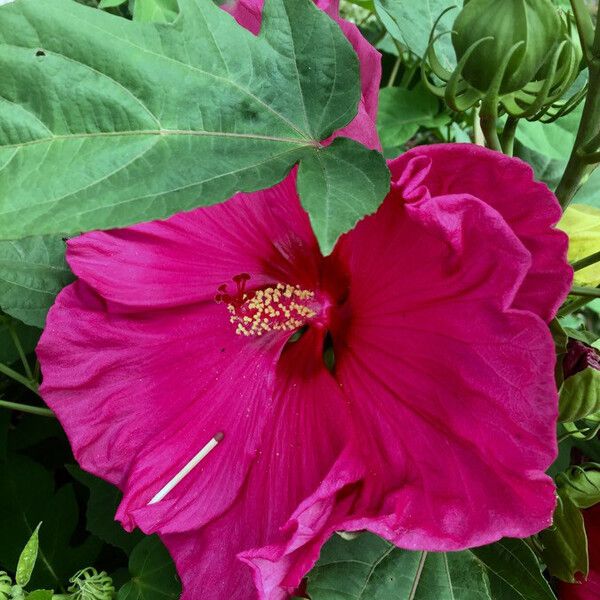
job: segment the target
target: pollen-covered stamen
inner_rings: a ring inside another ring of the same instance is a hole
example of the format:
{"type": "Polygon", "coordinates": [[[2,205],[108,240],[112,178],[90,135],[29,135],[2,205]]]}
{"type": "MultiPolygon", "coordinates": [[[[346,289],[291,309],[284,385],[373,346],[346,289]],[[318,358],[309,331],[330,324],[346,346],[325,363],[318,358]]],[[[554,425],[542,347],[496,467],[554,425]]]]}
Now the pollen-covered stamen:
{"type": "Polygon", "coordinates": [[[226,294],[227,286],[221,286],[215,300],[219,302],[226,302],[230,317],[230,322],[235,326],[237,335],[252,336],[260,336],[271,331],[293,331],[303,326],[308,320],[313,318],[317,315],[316,308],[315,295],[312,291],[303,289],[299,286],[279,283],[273,286],[247,293],[244,285],[249,278],[245,273],[233,279],[238,288],[235,295],[226,294]]]}

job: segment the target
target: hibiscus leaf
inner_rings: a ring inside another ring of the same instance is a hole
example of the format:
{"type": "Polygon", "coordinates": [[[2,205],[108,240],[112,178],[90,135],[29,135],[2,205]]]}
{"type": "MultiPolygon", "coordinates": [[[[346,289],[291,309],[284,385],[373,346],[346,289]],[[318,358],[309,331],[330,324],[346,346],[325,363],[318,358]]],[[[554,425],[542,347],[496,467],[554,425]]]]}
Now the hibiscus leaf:
{"type": "Polygon", "coordinates": [[[381,199],[389,189],[389,175],[382,155],[346,138],[338,138],[329,146],[318,151],[301,162],[298,174],[298,190],[304,207],[309,214],[312,226],[323,253],[328,254],[341,234],[353,227],[356,222],[366,215],[375,212],[379,205],[381,199]]]}
{"type": "MultiPolygon", "coordinates": [[[[451,31],[453,22],[463,4],[462,0],[421,0],[416,3],[409,0],[375,0],[374,4],[378,16],[391,36],[418,56],[423,58],[429,43],[429,38],[436,21],[445,10],[451,7],[456,7],[443,17],[438,26],[437,33],[447,33],[451,31]]],[[[449,34],[437,41],[435,46],[441,61],[448,69],[456,61],[449,34]]]]}
{"type": "Polygon", "coordinates": [[[350,542],[335,535],[323,549],[318,563],[309,576],[308,592],[313,600],[386,600],[393,598],[422,600],[555,600],[554,594],[542,575],[536,557],[522,540],[505,540],[482,548],[451,553],[411,552],[397,548],[383,539],[367,533],[350,542]]]}
{"type": "Polygon", "coordinates": [[[119,548],[129,554],[140,541],[143,535],[138,531],[129,533],[114,519],[122,494],[118,488],[82,470],[74,465],[70,465],[66,468],[74,478],[88,488],[90,493],[86,512],[86,526],[88,531],[107,543],[119,548]]]}
{"type": "Polygon", "coordinates": [[[589,367],[565,379],[560,391],[559,414],[559,420],[562,422],[573,422],[596,413],[600,413],[600,371],[589,367]]]}
{"type": "Polygon", "coordinates": [[[318,563],[309,576],[308,592],[313,600],[386,600],[390,598],[403,598],[415,600],[492,600],[485,572],[478,560],[469,552],[443,554],[439,553],[413,552],[402,550],[371,534],[363,534],[351,542],[335,535],[323,549],[318,563]]]}
{"type": "Polygon", "coordinates": [[[65,244],[59,237],[41,236],[15,241],[0,241],[0,309],[29,325],[40,327],[44,326],[46,314],[53,303],[56,295],[62,288],[73,280],[73,276],[64,259],[65,244]]]}
{"type": "Polygon", "coordinates": [[[380,92],[378,118],[378,132],[384,149],[395,149],[409,140],[418,130],[422,126],[428,127],[432,125],[435,117],[439,112],[440,107],[438,99],[423,86],[419,84],[413,89],[394,87],[383,88],[380,92]]]}
{"type": "Polygon", "coordinates": [[[52,590],[48,590],[38,589],[40,590],[35,590],[27,595],[27,600],[51,600],[54,594],[52,590]]]}
{"type": "Polygon", "coordinates": [[[558,503],[553,518],[553,526],[539,533],[539,540],[543,548],[542,557],[548,568],[550,574],[566,582],[575,583],[580,575],[587,577],[588,571],[588,546],[584,521],[582,513],[570,497],[567,488],[558,488],[558,503]]]}
{"type": "Polygon", "coordinates": [[[65,485],[55,492],[52,474],[37,463],[20,455],[9,455],[8,460],[0,464],[0,480],[2,487],[0,498],[0,529],[2,536],[0,547],[0,563],[10,571],[15,571],[23,547],[34,531],[38,523],[43,523],[39,533],[39,544],[38,559],[30,581],[30,587],[51,587],[61,589],[70,576],[82,567],[93,563],[101,547],[101,541],[89,536],[81,545],[71,546],[70,542],[78,521],[78,506],[72,485],[65,485]]]}
{"type": "Polygon", "coordinates": [[[25,355],[31,353],[37,344],[42,330],[35,327],[31,327],[0,313],[0,362],[9,365],[18,361],[20,357],[18,351],[11,334],[11,329],[18,338],[25,355]]]}
{"type": "Polygon", "coordinates": [[[266,0],[261,36],[253,36],[210,0],[179,0],[180,14],[174,24],[132,22],[67,0],[19,0],[0,8],[0,58],[3,76],[0,82],[0,196],[1,238],[10,239],[49,233],[73,233],[168,217],[176,212],[223,201],[238,191],[251,191],[268,187],[281,180],[295,163],[318,152],[320,142],[345,125],[356,115],[360,92],[357,56],[336,23],[307,0],[266,0]]]}
{"type": "Polygon", "coordinates": [[[172,22],[177,17],[178,11],[177,0],[136,0],[134,5],[133,16],[134,20],[150,22],[172,22]]]}
{"type": "Polygon", "coordinates": [[[523,540],[513,539],[503,539],[497,543],[470,550],[485,566],[490,581],[491,595],[494,600],[555,600],[555,596],[548,583],[542,575],[539,563],[534,553],[523,540]]]}
{"type": "Polygon", "coordinates": [[[131,580],[118,590],[117,600],[153,600],[170,599],[177,600],[181,593],[181,585],[177,577],[175,567],[168,552],[157,536],[152,536],[144,539],[132,551],[129,561],[129,568],[131,580]]]}

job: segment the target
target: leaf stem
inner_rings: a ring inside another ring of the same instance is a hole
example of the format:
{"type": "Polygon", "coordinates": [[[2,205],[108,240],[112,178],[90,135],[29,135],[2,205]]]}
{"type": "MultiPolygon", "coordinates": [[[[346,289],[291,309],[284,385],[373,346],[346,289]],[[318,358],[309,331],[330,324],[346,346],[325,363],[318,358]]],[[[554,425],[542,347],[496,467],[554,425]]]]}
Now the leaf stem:
{"type": "Polygon", "coordinates": [[[49,409],[41,407],[37,407],[28,405],[0,400],[0,406],[5,408],[22,412],[46,417],[55,418],[55,414],[49,409]]]}
{"type": "Polygon", "coordinates": [[[574,286],[570,292],[571,295],[584,297],[589,298],[600,298],[600,288],[584,287],[574,286]]]}
{"type": "Polygon", "coordinates": [[[7,366],[0,362],[0,373],[1,373],[23,385],[38,395],[38,387],[36,383],[28,379],[16,371],[7,366]]]}
{"type": "Polygon", "coordinates": [[[600,250],[584,258],[572,263],[572,267],[574,271],[578,271],[597,263],[600,262],[600,250]]]}
{"type": "Polygon", "coordinates": [[[583,297],[578,297],[567,304],[561,309],[557,312],[557,318],[561,318],[565,317],[582,308],[586,305],[593,300],[593,298],[583,297]]]}
{"type": "Polygon", "coordinates": [[[481,112],[479,118],[482,131],[486,142],[486,146],[491,149],[502,153],[502,146],[497,131],[497,120],[496,115],[489,113],[485,113],[481,112]]]}
{"type": "Polygon", "coordinates": [[[34,377],[24,351],[17,332],[13,324],[10,321],[7,325],[8,330],[11,337],[19,355],[20,359],[22,363],[26,374],[29,379],[33,381],[34,377]]]}
{"type": "MultiPolygon", "coordinates": [[[[589,74],[589,87],[575,143],[568,163],[562,178],[556,190],[556,194],[562,207],[566,209],[583,183],[596,167],[593,161],[600,160],[600,153],[595,155],[596,148],[588,149],[589,142],[597,139],[600,134],[600,23],[597,23],[593,42],[588,56],[589,74]],[[586,151],[592,152],[592,156],[586,156],[586,151]]],[[[589,33],[581,33],[580,27],[580,34],[582,38],[582,44],[589,44],[589,33]]],[[[577,3],[572,1],[574,9],[577,3]]],[[[577,7],[581,11],[581,6],[577,7]]]]}
{"type": "Polygon", "coordinates": [[[396,60],[391,73],[386,87],[393,87],[394,84],[399,71],[399,69],[402,63],[402,57],[398,56],[396,60]]]}
{"type": "Polygon", "coordinates": [[[514,145],[515,137],[517,129],[519,122],[519,118],[514,117],[510,115],[507,118],[502,134],[501,141],[502,149],[504,153],[509,156],[513,156],[514,150],[514,145]]]}

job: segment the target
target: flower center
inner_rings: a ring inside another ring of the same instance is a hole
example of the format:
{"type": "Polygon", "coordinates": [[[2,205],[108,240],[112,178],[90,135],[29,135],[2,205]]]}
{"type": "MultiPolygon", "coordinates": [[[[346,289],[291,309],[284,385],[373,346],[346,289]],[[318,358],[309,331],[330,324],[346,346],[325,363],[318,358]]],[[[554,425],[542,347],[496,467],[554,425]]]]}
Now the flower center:
{"type": "Polygon", "coordinates": [[[250,278],[249,274],[243,273],[234,277],[233,280],[237,287],[236,293],[232,295],[228,294],[226,284],[219,287],[215,300],[227,304],[227,308],[230,315],[230,321],[236,328],[236,334],[247,336],[260,336],[271,331],[293,331],[301,327],[310,319],[314,318],[317,314],[317,304],[314,291],[303,289],[297,285],[278,283],[268,287],[249,292],[245,290],[246,283],[250,278]]]}

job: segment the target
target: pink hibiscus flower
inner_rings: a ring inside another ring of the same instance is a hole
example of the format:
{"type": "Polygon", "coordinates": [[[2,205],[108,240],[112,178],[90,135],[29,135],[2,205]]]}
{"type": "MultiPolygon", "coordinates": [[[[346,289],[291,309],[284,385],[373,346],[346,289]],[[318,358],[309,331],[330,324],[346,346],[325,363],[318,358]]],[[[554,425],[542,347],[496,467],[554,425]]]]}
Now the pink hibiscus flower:
{"type": "Polygon", "coordinates": [[[559,600],[598,600],[600,597],[600,503],[591,508],[583,511],[588,540],[589,556],[589,574],[587,580],[578,584],[571,584],[560,582],[559,587],[559,600]]]}
{"type": "Polygon", "coordinates": [[[469,144],[417,148],[392,162],[393,189],[379,210],[341,238],[330,257],[322,257],[295,190],[294,175],[268,191],[238,195],[226,203],[127,229],[86,234],[69,242],[68,261],[79,279],[59,295],[38,349],[44,375],[42,394],[62,422],[81,466],[119,486],[125,494],[117,516],[127,527],[159,532],[176,560],[188,600],[280,600],[289,597],[318,556],[320,547],[333,531],[367,529],[409,549],[454,550],[490,542],[505,536],[526,537],[549,525],[555,501],[553,482],[543,473],[555,457],[556,391],[553,376],[555,354],[546,323],[564,298],[572,278],[566,259],[566,237],[552,227],[561,215],[555,198],[524,163],[469,144]]]}

